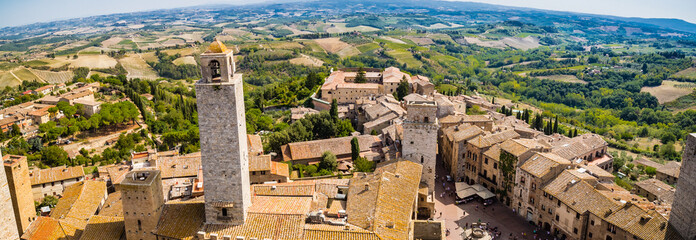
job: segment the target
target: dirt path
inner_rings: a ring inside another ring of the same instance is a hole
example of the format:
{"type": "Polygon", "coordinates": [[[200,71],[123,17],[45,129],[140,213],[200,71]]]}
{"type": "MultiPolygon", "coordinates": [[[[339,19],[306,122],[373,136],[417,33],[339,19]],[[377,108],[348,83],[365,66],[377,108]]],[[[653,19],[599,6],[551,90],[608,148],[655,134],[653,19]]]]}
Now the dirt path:
{"type": "Polygon", "coordinates": [[[103,152],[106,148],[111,147],[104,144],[111,139],[117,139],[123,133],[129,134],[132,133],[142,125],[135,124],[125,129],[124,129],[114,133],[108,135],[95,137],[91,137],[86,140],[60,146],[66,151],[74,151],[76,152],[83,148],[89,151],[94,150],[96,151],[93,153],[99,153],[103,152]]]}

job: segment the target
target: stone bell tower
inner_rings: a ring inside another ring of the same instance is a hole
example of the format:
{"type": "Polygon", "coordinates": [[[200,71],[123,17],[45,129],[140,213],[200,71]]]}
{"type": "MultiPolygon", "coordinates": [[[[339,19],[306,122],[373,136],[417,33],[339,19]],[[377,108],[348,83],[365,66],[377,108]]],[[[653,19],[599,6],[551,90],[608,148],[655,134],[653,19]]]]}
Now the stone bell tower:
{"type": "Polygon", "coordinates": [[[427,185],[429,194],[433,193],[435,186],[435,177],[437,149],[437,134],[439,127],[437,116],[437,102],[433,101],[407,101],[406,106],[407,110],[406,119],[403,123],[403,131],[402,154],[404,159],[421,164],[422,170],[421,182],[427,185]]]}
{"type": "Polygon", "coordinates": [[[221,224],[240,225],[244,223],[247,209],[251,204],[248,168],[248,157],[242,75],[235,73],[235,65],[232,51],[226,48],[224,44],[217,40],[210,45],[207,51],[200,56],[202,77],[195,85],[196,89],[202,163],[205,194],[205,224],[221,224]]]}

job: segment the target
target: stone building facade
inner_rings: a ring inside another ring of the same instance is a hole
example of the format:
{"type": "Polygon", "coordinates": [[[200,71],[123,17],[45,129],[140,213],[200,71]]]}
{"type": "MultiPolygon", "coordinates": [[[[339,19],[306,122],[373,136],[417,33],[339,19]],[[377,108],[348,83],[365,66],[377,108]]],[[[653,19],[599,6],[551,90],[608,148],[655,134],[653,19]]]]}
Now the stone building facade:
{"type": "Polygon", "coordinates": [[[404,159],[423,165],[421,182],[425,182],[428,187],[429,194],[433,193],[435,185],[435,173],[437,150],[437,136],[439,128],[437,117],[437,104],[433,101],[428,101],[416,102],[406,102],[407,110],[407,117],[403,124],[403,129],[404,141],[402,144],[402,153],[404,159]]]}
{"type": "Polygon", "coordinates": [[[236,74],[232,50],[227,49],[221,42],[215,41],[205,53],[201,54],[201,65],[202,79],[196,83],[198,113],[205,194],[205,215],[207,224],[223,224],[240,225],[244,223],[247,210],[251,202],[249,184],[249,161],[246,129],[242,74],[236,74]]]}
{"type": "Polygon", "coordinates": [[[69,167],[63,166],[61,167],[57,167],[46,169],[34,169],[29,171],[29,175],[31,183],[33,197],[35,201],[40,201],[47,196],[61,196],[65,188],[65,187],[84,180],[85,176],[84,171],[82,166],[69,167]]]}
{"type": "Polygon", "coordinates": [[[679,178],[669,221],[670,225],[685,239],[696,239],[696,201],[693,200],[696,199],[696,133],[692,133],[687,136],[685,147],[683,151],[682,162],[679,178]]]}
{"type": "Polygon", "coordinates": [[[160,171],[156,170],[138,170],[129,172],[123,181],[120,185],[122,195],[123,213],[126,235],[127,239],[156,240],[156,236],[152,234],[158,223],[164,202],[164,197],[162,193],[162,188],[160,171]]]}
{"type": "Polygon", "coordinates": [[[32,221],[36,219],[36,215],[29,174],[27,159],[25,156],[9,155],[3,156],[5,174],[6,174],[13,205],[15,218],[17,223],[17,228],[20,235],[25,231],[32,221]]]}

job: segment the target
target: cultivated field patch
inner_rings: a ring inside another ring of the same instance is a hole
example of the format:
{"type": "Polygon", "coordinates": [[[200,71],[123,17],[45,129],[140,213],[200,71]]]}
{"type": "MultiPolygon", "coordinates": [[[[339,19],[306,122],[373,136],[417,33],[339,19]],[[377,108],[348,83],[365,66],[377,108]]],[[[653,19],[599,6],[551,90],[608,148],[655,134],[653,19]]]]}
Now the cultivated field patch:
{"type": "Polygon", "coordinates": [[[153,80],[158,78],[157,73],[140,57],[136,54],[131,54],[119,60],[122,66],[127,70],[129,78],[136,78],[149,79],[153,80]]]}
{"type": "Polygon", "coordinates": [[[339,38],[326,38],[322,39],[318,39],[314,40],[321,48],[328,52],[337,54],[341,57],[351,56],[355,55],[360,54],[359,50],[353,46],[340,40],[339,38]]]}
{"type": "Polygon", "coordinates": [[[69,82],[73,80],[74,73],[71,71],[65,71],[57,72],[41,70],[31,69],[30,70],[33,74],[37,76],[43,81],[50,84],[54,84],[65,83],[69,82]]]}
{"type": "Polygon", "coordinates": [[[197,63],[194,57],[192,56],[185,56],[174,60],[173,63],[176,65],[189,64],[196,65],[197,63]]]}
{"type": "Polygon", "coordinates": [[[675,77],[681,77],[693,79],[696,79],[696,68],[692,67],[681,71],[674,74],[675,77]]]}
{"type": "Polygon", "coordinates": [[[0,88],[4,88],[8,86],[11,87],[13,87],[17,86],[21,84],[21,80],[20,80],[16,78],[9,72],[3,72],[5,73],[0,73],[0,88]]]}
{"type": "Polygon", "coordinates": [[[655,87],[643,87],[640,92],[647,92],[654,96],[658,99],[659,103],[661,104],[675,100],[680,97],[688,94],[692,92],[694,88],[685,87],[683,82],[679,82],[666,80],[659,86],[655,87]]]}
{"type": "Polygon", "coordinates": [[[301,56],[296,58],[290,59],[289,62],[293,64],[303,65],[308,66],[313,66],[317,67],[322,66],[324,62],[322,60],[303,54],[301,54],[301,56]]]}
{"type": "Polygon", "coordinates": [[[577,83],[587,84],[587,82],[577,78],[575,75],[550,75],[548,76],[538,76],[535,78],[544,79],[558,81],[562,82],[577,83]]]}

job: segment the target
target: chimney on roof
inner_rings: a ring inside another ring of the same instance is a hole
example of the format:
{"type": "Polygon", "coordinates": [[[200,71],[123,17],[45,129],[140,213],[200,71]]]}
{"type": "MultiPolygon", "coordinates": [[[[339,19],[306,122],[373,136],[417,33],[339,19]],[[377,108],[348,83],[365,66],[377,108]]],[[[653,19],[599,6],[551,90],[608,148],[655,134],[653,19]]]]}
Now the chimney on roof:
{"type": "Polygon", "coordinates": [[[216,233],[211,233],[210,235],[210,239],[213,240],[218,240],[218,234],[216,233]]]}
{"type": "Polygon", "coordinates": [[[370,187],[369,188],[369,183],[365,183],[365,191],[369,191],[370,187]]]}
{"type": "Polygon", "coordinates": [[[223,235],[222,239],[225,240],[232,240],[231,236],[229,235],[223,235]]]}
{"type": "Polygon", "coordinates": [[[201,239],[205,239],[205,232],[203,231],[198,231],[197,234],[197,238],[203,240],[201,239]]]}

